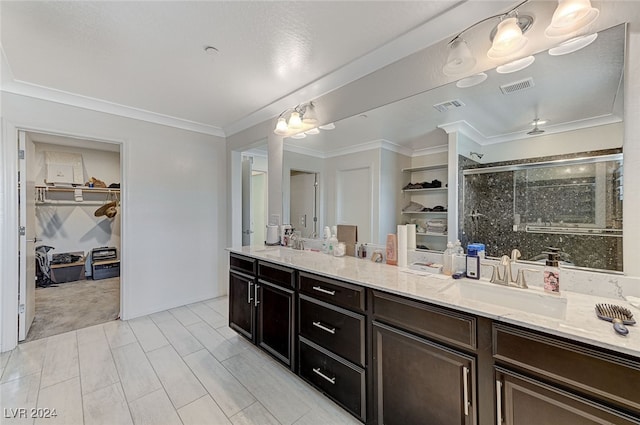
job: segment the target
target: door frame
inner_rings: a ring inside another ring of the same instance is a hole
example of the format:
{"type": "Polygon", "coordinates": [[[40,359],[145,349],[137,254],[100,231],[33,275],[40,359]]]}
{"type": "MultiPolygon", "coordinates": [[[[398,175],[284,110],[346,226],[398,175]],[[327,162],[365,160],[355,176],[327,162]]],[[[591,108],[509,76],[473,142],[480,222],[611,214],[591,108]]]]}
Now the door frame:
{"type": "Polygon", "coordinates": [[[120,291],[120,317],[127,317],[128,299],[126,290],[127,268],[123,266],[126,255],[127,215],[128,217],[127,174],[128,143],[125,139],[107,139],[90,135],[64,133],[59,130],[44,128],[39,128],[9,121],[2,117],[0,121],[2,136],[2,143],[0,143],[0,153],[4,159],[0,165],[0,171],[3,183],[0,189],[0,234],[0,302],[0,352],[9,351],[16,347],[18,343],[18,328],[19,246],[18,230],[19,224],[18,203],[19,199],[18,186],[18,143],[19,131],[52,135],[82,140],[116,144],[120,145],[121,209],[121,245],[120,256],[121,260],[120,291]]]}

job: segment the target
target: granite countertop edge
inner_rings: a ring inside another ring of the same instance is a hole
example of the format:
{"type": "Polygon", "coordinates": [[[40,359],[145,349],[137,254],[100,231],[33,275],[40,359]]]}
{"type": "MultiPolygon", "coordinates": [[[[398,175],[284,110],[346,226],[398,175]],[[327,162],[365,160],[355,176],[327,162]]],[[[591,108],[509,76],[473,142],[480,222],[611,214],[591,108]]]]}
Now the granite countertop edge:
{"type": "Polygon", "coordinates": [[[556,319],[505,307],[463,298],[447,290],[456,282],[450,277],[417,274],[410,270],[394,266],[351,257],[334,257],[314,251],[297,251],[283,247],[245,246],[227,248],[228,251],[322,276],[385,292],[487,318],[496,321],[538,331],[635,357],[640,360],[640,329],[636,326],[629,326],[629,335],[625,337],[615,333],[610,323],[597,318],[594,312],[595,303],[609,302],[630,307],[618,299],[613,300],[598,296],[563,291],[561,295],[567,299],[566,315],[564,319],[556,319]]]}

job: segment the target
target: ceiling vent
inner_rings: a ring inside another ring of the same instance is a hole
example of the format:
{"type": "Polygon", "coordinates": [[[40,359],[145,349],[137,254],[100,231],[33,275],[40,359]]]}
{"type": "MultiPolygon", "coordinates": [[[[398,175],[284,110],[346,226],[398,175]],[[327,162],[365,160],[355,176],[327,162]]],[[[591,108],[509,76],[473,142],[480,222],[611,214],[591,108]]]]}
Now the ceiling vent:
{"type": "Polygon", "coordinates": [[[433,105],[434,108],[440,112],[446,112],[453,109],[459,108],[465,106],[465,105],[461,100],[457,99],[453,100],[442,102],[438,104],[433,105]]]}
{"type": "Polygon", "coordinates": [[[535,85],[532,78],[530,77],[528,78],[511,83],[500,86],[500,88],[503,94],[510,94],[519,91],[525,90],[530,88],[535,85]]]}

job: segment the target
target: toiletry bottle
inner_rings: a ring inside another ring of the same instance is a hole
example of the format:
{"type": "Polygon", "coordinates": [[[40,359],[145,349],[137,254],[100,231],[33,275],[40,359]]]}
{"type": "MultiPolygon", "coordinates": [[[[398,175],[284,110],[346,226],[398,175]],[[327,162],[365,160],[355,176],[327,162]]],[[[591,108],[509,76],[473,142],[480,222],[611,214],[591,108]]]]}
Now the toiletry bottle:
{"type": "Polygon", "coordinates": [[[452,267],[452,271],[455,273],[460,273],[465,274],[465,261],[466,263],[464,249],[461,245],[461,240],[457,239],[454,245],[454,253],[452,259],[453,264],[452,267]]]}
{"type": "Polygon", "coordinates": [[[454,252],[453,243],[450,241],[448,241],[446,250],[443,253],[443,264],[442,273],[449,276],[453,274],[453,256],[454,252]]]}
{"type": "Polygon", "coordinates": [[[388,234],[386,242],[386,263],[392,265],[397,265],[397,234],[388,234]]]}
{"type": "Polygon", "coordinates": [[[325,226],[323,230],[322,250],[323,253],[328,253],[328,248],[329,239],[331,235],[329,226],[325,226]]]}
{"type": "Polygon", "coordinates": [[[545,252],[548,256],[544,270],[544,290],[549,293],[560,294],[560,278],[559,259],[560,257],[558,248],[549,247],[547,252],[545,252]]]}
{"type": "MultiPolygon", "coordinates": [[[[335,233],[332,233],[328,241],[328,254],[331,255],[335,255],[335,251],[337,247],[338,243],[338,241],[337,237],[335,233]]],[[[333,226],[334,228],[335,230],[335,226],[333,226]]]]}
{"type": "Polygon", "coordinates": [[[478,250],[482,249],[484,252],[484,246],[480,247],[479,244],[471,244],[467,247],[466,270],[466,277],[473,279],[480,279],[480,258],[479,253],[482,252],[478,250]]]}

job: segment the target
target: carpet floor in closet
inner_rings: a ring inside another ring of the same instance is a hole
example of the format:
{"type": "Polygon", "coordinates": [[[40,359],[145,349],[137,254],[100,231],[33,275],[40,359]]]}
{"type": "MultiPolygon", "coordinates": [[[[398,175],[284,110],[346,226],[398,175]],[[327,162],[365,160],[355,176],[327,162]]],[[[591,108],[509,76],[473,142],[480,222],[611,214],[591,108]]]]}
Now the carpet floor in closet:
{"type": "Polygon", "coordinates": [[[35,295],[35,318],[25,341],[31,341],[103,323],[117,319],[120,311],[120,277],[99,280],[82,280],[63,283],[44,288],[36,288],[35,295]]]}

